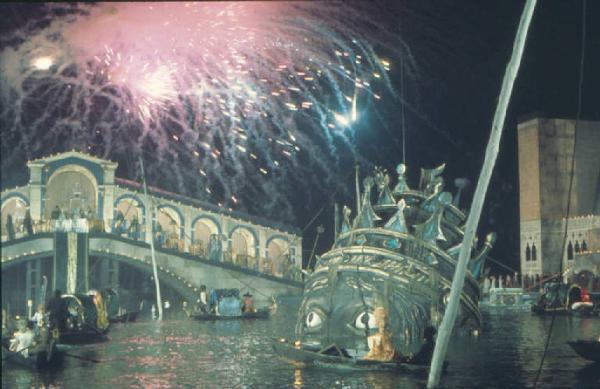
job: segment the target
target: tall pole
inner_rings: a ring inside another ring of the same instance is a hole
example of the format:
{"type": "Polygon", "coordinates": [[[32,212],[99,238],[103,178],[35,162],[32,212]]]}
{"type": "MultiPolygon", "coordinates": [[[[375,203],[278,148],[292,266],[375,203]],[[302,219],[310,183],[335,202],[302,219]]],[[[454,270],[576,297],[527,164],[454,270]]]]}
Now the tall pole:
{"type": "Polygon", "coordinates": [[[360,208],[361,204],[360,203],[361,199],[360,198],[360,192],[359,171],[360,167],[357,161],[355,164],[355,178],[356,198],[356,214],[358,215],[360,208]]]}
{"type": "Polygon", "coordinates": [[[339,206],[337,202],[335,203],[334,204],[334,241],[337,241],[337,238],[340,230],[339,225],[339,206]]]}
{"type": "Polygon", "coordinates": [[[471,254],[471,249],[484,201],[487,189],[496,160],[508,105],[516,77],[518,73],[529,26],[537,0],[527,0],[521,17],[514,44],[511,59],[506,68],[498,103],[494,117],[489,141],[486,150],[485,159],[476,189],[472,206],[466,224],[463,242],[460,249],[459,258],[453,278],[449,301],[439,331],[435,347],[428,379],[427,389],[438,388],[442,368],[445,358],[448,344],[454,325],[460,302],[460,294],[463,288],[467,265],[471,254]]]}
{"type": "Polygon", "coordinates": [[[158,312],[158,320],[161,321],[163,312],[162,307],[162,302],[159,282],[157,268],[154,245],[154,238],[152,214],[151,209],[150,211],[151,205],[149,201],[148,202],[147,188],[144,170],[143,160],[140,154],[139,160],[141,169],[141,173],[143,182],[144,196],[144,200],[146,204],[146,222],[150,224],[150,239],[151,255],[153,271],[153,274],[155,282],[156,293],[156,297],[158,312]]]}

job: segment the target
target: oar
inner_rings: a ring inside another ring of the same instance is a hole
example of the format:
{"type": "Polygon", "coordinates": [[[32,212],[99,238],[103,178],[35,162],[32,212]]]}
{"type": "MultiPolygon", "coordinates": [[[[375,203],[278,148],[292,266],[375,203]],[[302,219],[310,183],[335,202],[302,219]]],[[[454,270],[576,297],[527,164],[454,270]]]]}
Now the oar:
{"type": "Polygon", "coordinates": [[[6,357],[2,359],[4,361],[9,359],[19,354],[23,351],[27,350],[35,346],[33,344],[29,346],[16,351],[11,351],[9,348],[8,351],[15,354],[11,354],[6,357]]]}
{"type": "Polygon", "coordinates": [[[63,355],[77,359],[78,359],[95,363],[99,363],[112,361],[119,360],[125,360],[125,358],[116,358],[100,360],[99,359],[89,358],[63,352],[63,355]]]}
{"type": "Polygon", "coordinates": [[[83,357],[77,355],[71,354],[64,352],[62,354],[69,357],[86,361],[96,363],[100,363],[104,361],[96,359],[83,357]]]}

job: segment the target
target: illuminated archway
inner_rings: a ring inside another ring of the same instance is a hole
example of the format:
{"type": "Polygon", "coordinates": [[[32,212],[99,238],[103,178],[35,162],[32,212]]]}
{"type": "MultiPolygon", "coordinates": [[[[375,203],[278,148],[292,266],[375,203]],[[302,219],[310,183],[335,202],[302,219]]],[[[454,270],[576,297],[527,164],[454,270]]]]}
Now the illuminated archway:
{"type": "Polygon", "coordinates": [[[207,256],[209,244],[211,240],[211,236],[218,235],[222,232],[219,225],[214,219],[207,216],[198,216],[194,221],[192,225],[192,229],[193,247],[201,252],[207,256]]]}
{"type": "Polygon", "coordinates": [[[253,268],[257,265],[255,256],[256,254],[256,249],[257,239],[255,233],[247,227],[238,226],[230,232],[232,261],[236,264],[253,268]]]}
{"type": "Polygon", "coordinates": [[[180,211],[174,207],[169,205],[159,205],[157,211],[156,220],[157,224],[155,230],[164,232],[168,238],[182,239],[182,232],[183,218],[180,211]]]}
{"type": "Polygon", "coordinates": [[[13,228],[15,232],[21,231],[23,227],[23,223],[25,215],[28,209],[28,205],[26,201],[20,197],[14,196],[6,199],[2,202],[1,209],[1,222],[0,229],[2,233],[2,238],[8,237],[8,231],[7,226],[8,216],[10,215],[12,219],[13,228]]]}
{"type": "Polygon", "coordinates": [[[137,196],[131,195],[122,195],[114,202],[113,230],[122,233],[126,233],[131,237],[138,239],[143,237],[145,221],[145,208],[143,203],[137,196]]]}
{"type": "Polygon", "coordinates": [[[283,276],[287,275],[291,263],[290,258],[290,254],[289,243],[287,239],[279,237],[274,237],[268,240],[266,248],[268,264],[269,263],[272,270],[272,274],[278,276],[283,276]]]}
{"type": "Polygon", "coordinates": [[[95,177],[86,169],[80,166],[72,165],[67,165],[55,171],[49,179],[46,185],[45,192],[45,206],[44,213],[47,219],[50,219],[53,211],[57,206],[61,210],[70,213],[82,211],[86,212],[90,211],[94,214],[97,214],[98,195],[98,185],[95,177]]]}

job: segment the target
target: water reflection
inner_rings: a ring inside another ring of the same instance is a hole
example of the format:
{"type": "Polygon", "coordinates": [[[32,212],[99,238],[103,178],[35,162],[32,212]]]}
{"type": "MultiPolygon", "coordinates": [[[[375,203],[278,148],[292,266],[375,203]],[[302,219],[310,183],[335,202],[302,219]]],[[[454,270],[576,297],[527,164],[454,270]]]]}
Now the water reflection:
{"type": "MultiPolygon", "coordinates": [[[[256,388],[342,388],[346,389],[369,388],[381,389],[394,388],[423,388],[428,374],[407,375],[384,372],[343,372],[292,365],[279,359],[270,348],[270,340],[274,337],[293,338],[295,315],[299,301],[293,300],[279,305],[279,310],[270,320],[201,322],[184,320],[163,322],[143,322],[117,326],[111,329],[109,342],[69,349],[62,369],[48,373],[34,373],[2,364],[2,388],[144,388],[149,387],[256,388]]],[[[496,310],[484,314],[484,329],[479,337],[457,335],[452,340],[449,352],[449,369],[442,377],[443,386],[450,388],[478,387],[499,388],[532,386],[550,324],[550,318],[533,316],[527,312],[504,312],[496,310]]],[[[541,376],[540,385],[552,388],[577,387],[596,387],[600,373],[600,366],[588,364],[573,353],[565,341],[580,338],[594,338],[600,335],[600,319],[588,319],[557,317],[548,356],[541,376]]]]}

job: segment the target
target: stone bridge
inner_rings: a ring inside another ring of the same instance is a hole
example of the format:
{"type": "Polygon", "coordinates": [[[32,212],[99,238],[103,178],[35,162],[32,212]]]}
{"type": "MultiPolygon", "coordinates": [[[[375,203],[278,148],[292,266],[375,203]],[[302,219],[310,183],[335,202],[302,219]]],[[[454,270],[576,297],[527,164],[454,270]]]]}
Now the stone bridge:
{"type": "MultiPolygon", "coordinates": [[[[301,293],[303,285],[301,281],[286,279],[225,262],[215,262],[206,258],[170,249],[156,249],[156,256],[160,282],[169,286],[190,302],[198,297],[200,285],[209,285],[213,288],[236,288],[252,291],[257,301],[266,300],[279,295],[293,295],[301,293]]],[[[149,275],[153,274],[149,244],[101,232],[91,232],[89,236],[89,255],[97,258],[113,260],[130,265],[149,275]]],[[[14,266],[32,261],[52,261],[55,250],[55,240],[52,233],[43,233],[2,243],[2,272],[14,266]]],[[[31,283],[30,288],[37,289],[37,283],[31,283]]]]}
{"type": "Polygon", "coordinates": [[[42,275],[54,281],[48,287],[54,286],[61,275],[53,273],[57,256],[57,235],[64,234],[84,236],[86,255],[100,261],[101,274],[99,283],[104,287],[119,287],[119,267],[126,265],[151,274],[150,253],[150,240],[155,243],[160,280],[186,298],[197,296],[200,285],[206,285],[210,288],[238,288],[252,291],[258,300],[273,295],[301,293],[302,240],[298,230],[258,217],[149,186],[147,200],[139,183],[113,177],[118,164],[79,152],[73,151],[28,162],[30,180],[27,185],[1,191],[2,270],[3,292],[5,292],[5,278],[15,288],[23,292],[23,298],[34,299],[42,275]],[[24,271],[14,272],[17,266],[22,266],[24,271]]]}

